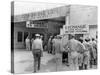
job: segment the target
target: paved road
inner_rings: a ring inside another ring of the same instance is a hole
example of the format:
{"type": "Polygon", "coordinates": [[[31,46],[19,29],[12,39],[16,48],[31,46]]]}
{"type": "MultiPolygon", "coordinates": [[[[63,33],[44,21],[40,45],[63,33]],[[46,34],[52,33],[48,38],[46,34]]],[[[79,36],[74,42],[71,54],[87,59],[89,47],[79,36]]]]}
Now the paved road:
{"type": "MultiPolygon", "coordinates": [[[[31,51],[21,50],[23,49],[19,50],[15,50],[14,59],[15,59],[14,62],[14,67],[15,73],[33,73],[34,69],[33,66],[34,68],[33,63],[34,59],[33,58],[31,51]]],[[[68,66],[60,64],[62,65],[58,68],[58,64],[57,66],[56,62],[54,58],[54,55],[48,54],[47,52],[43,52],[43,56],[41,60],[41,69],[37,72],[50,72],[61,71],[65,71],[72,70],[72,67],[68,67],[68,66]]]]}

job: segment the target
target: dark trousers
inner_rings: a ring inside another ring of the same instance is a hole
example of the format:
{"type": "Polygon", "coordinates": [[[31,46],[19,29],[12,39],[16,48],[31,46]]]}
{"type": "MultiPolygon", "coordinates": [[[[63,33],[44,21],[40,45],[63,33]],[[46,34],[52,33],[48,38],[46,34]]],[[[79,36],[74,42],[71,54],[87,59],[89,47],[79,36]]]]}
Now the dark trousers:
{"type": "Polygon", "coordinates": [[[62,57],[62,63],[67,63],[68,65],[68,52],[63,52],[62,57]]]}
{"type": "Polygon", "coordinates": [[[35,50],[33,51],[34,59],[34,72],[38,71],[37,70],[37,69],[40,70],[40,66],[41,58],[41,50],[35,50]]]}

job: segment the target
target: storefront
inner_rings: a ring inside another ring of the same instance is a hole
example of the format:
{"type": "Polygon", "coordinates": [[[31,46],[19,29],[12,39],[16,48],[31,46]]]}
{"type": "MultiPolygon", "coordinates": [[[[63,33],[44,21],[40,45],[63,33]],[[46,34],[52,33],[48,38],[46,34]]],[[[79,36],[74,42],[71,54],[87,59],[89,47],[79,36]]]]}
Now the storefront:
{"type": "Polygon", "coordinates": [[[48,20],[44,21],[45,20],[41,21],[33,21],[36,23],[32,24],[34,23],[31,23],[31,26],[27,26],[27,23],[26,25],[27,22],[20,22],[14,23],[14,48],[25,48],[25,40],[28,35],[30,38],[30,39],[34,38],[35,34],[37,34],[37,33],[43,36],[43,38],[44,44],[48,44],[47,43],[49,36],[59,34],[60,33],[60,29],[59,31],[60,27],[62,27],[64,23],[65,22],[51,21],[53,20],[49,21],[51,20],[47,21],[48,20]],[[39,24],[36,24],[37,23],[39,24]]]}
{"type": "MultiPolygon", "coordinates": [[[[93,6],[95,7],[87,6],[74,5],[70,6],[72,5],[66,5],[68,6],[59,7],[47,10],[42,10],[44,11],[30,13],[26,14],[18,15],[12,15],[12,27],[14,27],[14,33],[13,37],[14,43],[14,48],[25,48],[25,40],[28,35],[30,35],[30,38],[34,37],[35,34],[38,33],[42,35],[43,35],[43,39],[46,45],[48,40],[48,39],[50,35],[54,35],[62,33],[60,31],[60,30],[64,25],[68,26],[75,25],[85,25],[87,26],[88,24],[88,35],[94,37],[95,37],[97,30],[97,7],[93,6]]],[[[77,39],[82,36],[83,38],[83,36],[87,36],[87,34],[80,33],[82,34],[76,34],[76,39],[77,39]]],[[[69,37],[66,39],[68,39],[72,38],[68,35],[65,35],[69,37]]]]}

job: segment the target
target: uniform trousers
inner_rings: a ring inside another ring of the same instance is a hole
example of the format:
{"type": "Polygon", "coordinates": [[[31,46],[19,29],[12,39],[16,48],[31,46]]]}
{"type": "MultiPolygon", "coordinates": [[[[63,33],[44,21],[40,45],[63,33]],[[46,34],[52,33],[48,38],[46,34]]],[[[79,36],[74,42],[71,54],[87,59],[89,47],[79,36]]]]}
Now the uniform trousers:
{"type": "Polygon", "coordinates": [[[41,50],[39,49],[34,49],[33,51],[34,63],[34,72],[35,72],[40,69],[41,56],[41,50]]]}

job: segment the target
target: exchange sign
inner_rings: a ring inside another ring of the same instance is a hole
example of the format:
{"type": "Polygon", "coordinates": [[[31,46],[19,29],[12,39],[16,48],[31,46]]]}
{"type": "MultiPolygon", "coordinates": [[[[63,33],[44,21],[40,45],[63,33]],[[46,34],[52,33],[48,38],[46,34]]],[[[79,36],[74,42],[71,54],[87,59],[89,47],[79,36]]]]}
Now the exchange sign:
{"type": "Polygon", "coordinates": [[[67,34],[85,34],[89,33],[89,25],[68,25],[70,26],[65,25],[64,28],[64,33],[67,34]]]}

